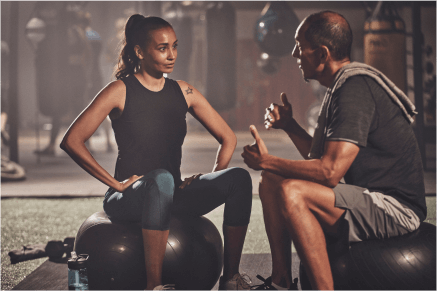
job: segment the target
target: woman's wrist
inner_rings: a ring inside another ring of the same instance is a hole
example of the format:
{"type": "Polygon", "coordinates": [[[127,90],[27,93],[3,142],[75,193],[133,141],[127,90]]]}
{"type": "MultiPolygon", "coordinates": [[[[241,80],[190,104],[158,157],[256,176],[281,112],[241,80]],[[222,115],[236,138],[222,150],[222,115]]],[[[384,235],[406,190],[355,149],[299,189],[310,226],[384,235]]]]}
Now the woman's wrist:
{"type": "Polygon", "coordinates": [[[122,188],[123,183],[116,180],[114,180],[116,181],[109,186],[118,192],[122,192],[123,189],[122,188]]]}

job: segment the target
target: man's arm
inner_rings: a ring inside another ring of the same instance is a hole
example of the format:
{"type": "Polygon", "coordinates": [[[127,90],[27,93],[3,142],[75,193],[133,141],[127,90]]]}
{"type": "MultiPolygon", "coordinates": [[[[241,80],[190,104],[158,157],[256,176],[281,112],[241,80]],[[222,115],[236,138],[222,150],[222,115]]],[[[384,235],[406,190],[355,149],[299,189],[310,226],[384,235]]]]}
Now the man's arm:
{"type": "Polygon", "coordinates": [[[283,129],[287,134],[290,138],[304,159],[309,159],[308,155],[310,151],[313,138],[308,134],[306,130],[301,127],[294,118],[289,122],[289,124],[287,127],[283,129]]]}
{"type": "Polygon", "coordinates": [[[303,160],[289,160],[269,155],[264,143],[260,137],[255,127],[251,125],[251,131],[256,141],[255,145],[245,147],[242,155],[246,164],[251,168],[257,170],[263,170],[268,171],[286,178],[306,180],[314,182],[331,188],[335,187],[345,174],[356,157],[359,151],[359,147],[353,143],[341,141],[327,141],[325,147],[325,152],[321,159],[303,160]]]}
{"type": "Polygon", "coordinates": [[[284,130],[288,135],[304,159],[308,159],[308,155],[310,150],[312,141],[312,137],[301,127],[293,117],[291,104],[288,101],[285,93],[281,93],[280,97],[283,104],[284,105],[280,105],[273,103],[266,109],[265,120],[264,124],[265,124],[266,129],[274,128],[284,130]]]}

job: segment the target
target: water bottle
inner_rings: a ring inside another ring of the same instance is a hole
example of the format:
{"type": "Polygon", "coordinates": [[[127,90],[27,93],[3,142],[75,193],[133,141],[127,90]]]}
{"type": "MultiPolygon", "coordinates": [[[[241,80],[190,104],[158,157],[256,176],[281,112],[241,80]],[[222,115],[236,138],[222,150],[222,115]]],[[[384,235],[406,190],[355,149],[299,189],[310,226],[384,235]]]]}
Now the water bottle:
{"type": "Polygon", "coordinates": [[[85,254],[78,255],[77,256],[75,252],[71,252],[71,257],[68,261],[68,284],[69,290],[89,290],[88,286],[87,265],[87,261],[89,256],[85,254]]]}

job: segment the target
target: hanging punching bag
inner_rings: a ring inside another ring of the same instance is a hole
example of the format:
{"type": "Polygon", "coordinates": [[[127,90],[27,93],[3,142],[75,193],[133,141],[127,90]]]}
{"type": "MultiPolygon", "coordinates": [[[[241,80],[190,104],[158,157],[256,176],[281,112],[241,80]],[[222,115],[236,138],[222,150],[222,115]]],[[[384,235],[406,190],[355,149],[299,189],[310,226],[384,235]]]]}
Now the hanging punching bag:
{"type": "Polygon", "coordinates": [[[231,3],[226,1],[222,2],[215,2],[206,10],[207,34],[207,66],[206,97],[212,106],[217,110],[226,110],[234,107],[236,102],[236,29],[235,10],[231,3]]]}
{"type": "Polygon", "coordinates": [[[45,22],[44,31],[45,36],[38,45],[35,54],[36,84],[36,88],[39,112],[47,116],[52,116],[65,114],[68,110],[68,106],[65,105],[67,101],[65,86],[68,82],[67,73],[67,59],[64,55],[68,48],[67,25],[64,19],[65,3],[49,3],[45,1],[38,1],[35,7],[35,16],[45,22]]]}
{"type": "Polygon", "coordinates": [[[261,17],[257,20],[255,30],[255,40],[262,52],[266,53],[271,56],[277,57],[281,57],[291,53],[294,47],[295,42],[294,38],[296,30],[300,22],[287,2],[277,1],[272,1],[267,4],[261,13],[261,17]]]}
{"type": "Polygon", "coordinates": [[[64,86],[68,80],[65,77],[66,73],[65,64],[65,58],[64,54],[67,48],[68,44],[66,29],[66,24],[63,20],[63,15],[62,13],[65,9],[65,4],[59,3],[37,2],[36,6],[37,16],[45,22],[45,37],[38,45],[35,58],[36,80],[37,97],[39,110],[43,115],[50,116],[61,115],[66,113],[68,108],[65,106],[66,100],[64,86]]]}
{"type": "Polygon", "coordinates": [[[401,90],[405,92],[406,86],[406,52],[405,29],[405,24],[398,14],[393,3],[379,1],[372,15],[365,21],[364,28],[364,62],[378,69],[394,82],[401,90]]]}

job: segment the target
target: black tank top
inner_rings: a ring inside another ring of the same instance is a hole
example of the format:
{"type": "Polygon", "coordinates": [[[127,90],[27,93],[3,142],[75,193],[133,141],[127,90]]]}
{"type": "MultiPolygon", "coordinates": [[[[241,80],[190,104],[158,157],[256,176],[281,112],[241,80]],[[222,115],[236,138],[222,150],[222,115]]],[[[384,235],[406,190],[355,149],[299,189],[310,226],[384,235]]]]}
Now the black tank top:
{"type": "Polygon", "coordinates": [[[144,175],[155,169],[166,169],[173,175],[176,187],[181,184],[181,176],[180,169],[182,153],[182,145],[187,131],[186,118],[188,107],[185,98],[179,85],[176,81],[166,78],[163,89],[158,92],[151,91],[144,87],[133,74],[123,79],[126,89],[126,98],[124,110],[119,118],[112,121],[112,125],[118,147],[118,156],[115,169],[115,179],[122,181],[134,175],[144,175]]]}

